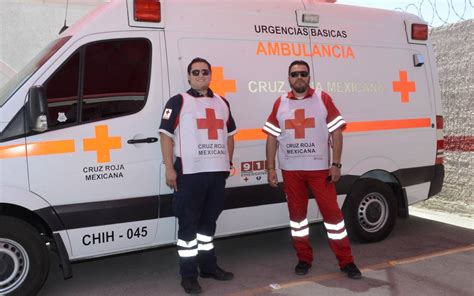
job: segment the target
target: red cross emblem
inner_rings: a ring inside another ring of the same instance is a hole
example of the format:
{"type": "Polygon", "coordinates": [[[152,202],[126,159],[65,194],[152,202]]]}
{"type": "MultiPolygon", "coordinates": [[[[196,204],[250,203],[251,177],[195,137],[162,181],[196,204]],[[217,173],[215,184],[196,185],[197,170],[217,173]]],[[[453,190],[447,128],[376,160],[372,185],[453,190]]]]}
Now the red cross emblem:
{"type": "Polygon", "coordinates": [[[409,93],[411,92],[415,92],[416,90],[416,83],[413,81],[408,81],[408,78],[407,71],[399,71],[399,75],[400,81],[393,81],[392,83],[393,91],[396,92],[400,92],[401,96],[401,102],[404,103],[409,103],[410,98],[409,97],[409,93]]]}
{"type": "Polygon", "coordinates": [[[197,121],[197,125],[198,129],[208,129],[208,139],[211,140],[217,140],[218,138],[218,132],[217,134],[218,129],[223,129],[224,127],[224,121],[221,119],[217,119],[215,114],[215,110],[210,108],[206,108],[206,118],[198,118],[197,121]]]}
{"type": "Polygon", "coordinates": [[[305,138],[305,129],[308,128],[314,128],[315,126],[315,119],[313,118],[305,118],[305,110],[303,109],[298,109],[296,110],[295,111],[295,119],[293,119],[285,120],[285,129],[294,129],[295,131],[295,139],[305,138]]]}
{"type": "Polygon", "coordinates": [[[171,115],[172,111],[172,110],[167,108],[164,113],[164,114],[163,118],[165,119],[169,119],[171,115]]]}

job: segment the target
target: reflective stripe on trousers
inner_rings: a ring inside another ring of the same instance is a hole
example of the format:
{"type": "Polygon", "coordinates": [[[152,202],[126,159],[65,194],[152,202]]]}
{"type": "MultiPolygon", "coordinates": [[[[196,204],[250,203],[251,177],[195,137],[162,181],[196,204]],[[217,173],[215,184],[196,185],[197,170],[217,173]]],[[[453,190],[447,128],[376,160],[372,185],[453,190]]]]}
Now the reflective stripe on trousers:
{"type": "Polygon", "coordinates": [[[334,240],[340,240],[348,236],[345,227],[344,220],[343,220],[338,223],[334,224],[332,224],[324,222],[325,227],[327,231],[328,238],[334,240]]]}
{"type": "Polygon", "coordinates": [[[304,219],[303,221],[299,222],[291,221],[290,219],[290,226],[292,229],[292,231],[291,232],[293,237],[304,237],[309,235],[308,219],[304,219]]]}
{"type": "Polygon", "coordinates": [[[191,241],[185,241],[180,239],[179,238],[177,242],[178,250],[178,255],[183,258],[192,257],[197,256],[198,252],[198,247],[197,249],[198,244],[198,240],[196,239],[195,239],[191,241]]]}
{"type": "Polygon", "coordinates": [[[204,235],[198,233],[197,235],[198,245],[198,251],[208,251],[213,249],[214,247],[214,246],[212,242],[213,241],[213,237],[204,235]]]}

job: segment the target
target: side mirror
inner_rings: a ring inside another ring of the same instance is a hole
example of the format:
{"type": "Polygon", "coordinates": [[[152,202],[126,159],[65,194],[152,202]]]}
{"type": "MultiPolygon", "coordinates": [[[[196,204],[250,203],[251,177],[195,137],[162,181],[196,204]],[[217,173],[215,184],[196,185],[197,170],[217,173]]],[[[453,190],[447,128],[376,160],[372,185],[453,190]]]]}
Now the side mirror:
{"type": "Polygon", "coordinates": [[[48,109],[45,88],[42,86],[32,86],[29,91],[29,95],[27,105],[27,113],[27,122],[30,130],[38,132],[45,132],[48,128],[48,109]]]}

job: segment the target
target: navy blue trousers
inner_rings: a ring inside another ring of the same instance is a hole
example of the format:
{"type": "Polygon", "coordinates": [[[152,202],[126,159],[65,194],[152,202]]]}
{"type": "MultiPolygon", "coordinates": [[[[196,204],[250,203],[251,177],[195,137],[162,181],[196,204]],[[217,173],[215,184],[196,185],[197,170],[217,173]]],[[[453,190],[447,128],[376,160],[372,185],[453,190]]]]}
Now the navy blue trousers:
{"type": "MultiPolygon", "coordinates": [[[[173,207],[174,213],[178,220],[178,240],[189,242],[195,240],[198,234],[210,237],[214,236],[216,229],[216,222],[224,207],[224,192],[226,176],[226,172],[207,172],[191,174],[182,174],[181,163],[179,158],[174,165],[178,175],[178,191],[174,192],[173,207]]],[[[198,277],[198,266],[201,272],[208,273],[214,273],[217,266],[214,248],[207,250],[199,250],[197,256],[180,256],[180,275],[184,278],[198,277]]],[[[189,250],[178,245],[178,250],[189,250]]]]}

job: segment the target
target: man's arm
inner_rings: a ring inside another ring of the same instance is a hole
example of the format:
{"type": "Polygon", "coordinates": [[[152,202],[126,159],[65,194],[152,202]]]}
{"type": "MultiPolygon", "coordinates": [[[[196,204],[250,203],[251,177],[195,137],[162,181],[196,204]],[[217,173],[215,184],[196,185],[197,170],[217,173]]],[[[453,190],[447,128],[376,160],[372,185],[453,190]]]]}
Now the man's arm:
{"type": "MultiPolygon", "coordinates": [[[[332,151],[332,162],[337,163],[341,163],[342,152],[343,144],[343,137],[341,128],[337,129],[331,133],[332,142],[333,146],[332,151]]],[[[341,169],[331,165],[330,170],[331,180],[332,182],[336,182],[340,179],[341,173],[341,169]]]]}
{"type": "Polygon", "coordinates": [[[231,111],[229,102],[223,97],[221,97],[227,106],[229,112],[229,116],[226,123],[227,127],[228,134],[227,145],[227,149],[230,163],[233,159],[234,147],[234,136],[236,132],[236,125],[231,111]]]}
{"type": "Polygon", "coordinates": [[[171,189],[178,190],[177,181],[177,174],[174,168],[173,163],[173,142],[172,138],[163,133],[160,133],[161,147],[163,159],[165,166],[166,183],[171,189]]]}
{"type": "Polygon", "coordinates": [[[273,187],[277,187],[278,183],[278,179],[275,168],[275,158],[277,147],[277,140],[275,136],[269,134],[267,137],[266,146],[266,150],[267,172],[267,180],[269,185],[273,187]]]}
{"type": "Polygon", "coordinates": [[[183,101],[183,96],[179,94],[169,99],[162,113],[162,117],[159,129],[161,144],[161,148],[164,162],[166,170],[166,183],[171,189],[178,190],[177,183],[177,175],[173,165],[173,149],[174,143],[173,139],[179,116],[183,101]]]}
{"type": "Polygon", "coordinates": [[[233,162],[231,161],[233,160],[234,146],[234,135],[230,135],[232,136],[228,136],[227,143],[227,147],[228,151],[229,161],[233,162]]]}

